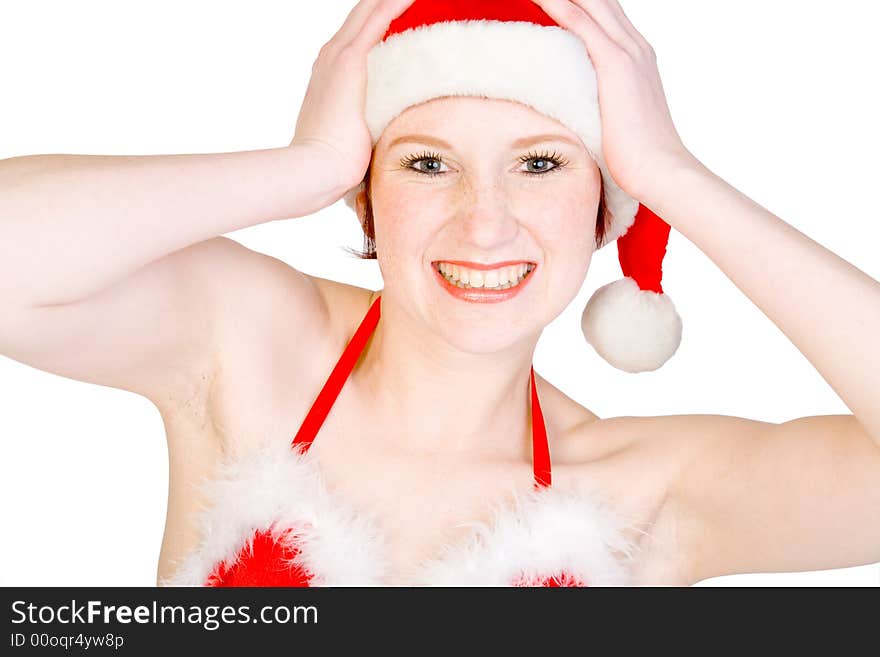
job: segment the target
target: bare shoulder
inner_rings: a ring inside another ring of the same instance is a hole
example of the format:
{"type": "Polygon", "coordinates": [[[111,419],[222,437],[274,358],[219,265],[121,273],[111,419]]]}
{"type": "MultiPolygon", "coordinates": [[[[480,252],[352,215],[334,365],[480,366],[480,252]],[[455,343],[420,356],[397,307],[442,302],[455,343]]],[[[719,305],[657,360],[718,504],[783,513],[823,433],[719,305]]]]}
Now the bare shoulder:
{"type": "Polygon", "coordinates": [[[365,310],[372,291],[360,287],[306,274],[282,260],[250,249],[229,238],[217,238],[217,269],[234,269],[235,276],[224,276],[216,292],[225,310],[220,316],[217,332],[222,366],[244,357],[259,357],[260,352],[274,353],[280,341],[304,360],[325,342],[332,344],[349,331],[352,320],[361,309],[365,310]]]}
{"type": "Polygon", "coordinates": [[[638,545],[637,555],[631,566],[632,583],[642,585],[686,585],[694,582],[692,561],[699,542],[698,529],[689,516],[688,510],[673,493],[683,472],[694,460],[695,454],[708,437],[731,426],[719,416],[620,416],[587,421],[575,427],[557,449],[559,460],[571,465],[575,478],[597,488],[602,497],[632,530],[630,538],[638,545]]]}
{"type": "Polygon", "coordinates": [[[216,354],[211,372],[171,397],[160,408],[165,426],[171,463],[168,514],[159,571],[166,574],[174,559],[194,548],[198,539],[196,518],[203,501],[201,483],[213,477],[223,457],[244,453],[268,436],[291,436],[345,345],[367,305],[372,291],[306,274],[279,259],[251,250],[230,238],[211,239],[212,305],[223,309],[211,315],[211,337],[216,354]]]}
{"type": "Polygon", "coordinates": [[[229,290],[229,310],[225,315],[220,333],[217,371],[209,394],[211,419],[216,432],[223,443],[246,436],[284,430],[296,418],[304,414],[314,392],[320,387],[366,310],[373,294],[371,290],[307,274],[276,258],[250,251],[252,264],[248,274],[240,279],[236,289],[229,290]]]}
{"type": "Polygon", "coordinates": [[[646,458],[655,463],[663,462],[677,468],[669,472],[670,477],[674,476],[701,450],[723,438],[728,439],[754,432],[758,428],[769,424],[744,418],[709,414],[646,416],[619,416],[585,422],[571,431],[567,444],[574,461],[586,461],[604,452],[627,453],[639,458],[646,458]]]}
{"type": "Polygon", "coordinates": [[[711,455],[718,458],[747,443],[750,437],[760,435],[771,424],[738,417],[704,414],[690,415],[646,416],[619,416],[585,422],[569,432],[560,450],[566,462],[582,465],[592,472],[608,472],[607,485],[622,497],[627,496],[627,491],[640,490],[661,506],[672,507],[675,489],[711,455]]]}

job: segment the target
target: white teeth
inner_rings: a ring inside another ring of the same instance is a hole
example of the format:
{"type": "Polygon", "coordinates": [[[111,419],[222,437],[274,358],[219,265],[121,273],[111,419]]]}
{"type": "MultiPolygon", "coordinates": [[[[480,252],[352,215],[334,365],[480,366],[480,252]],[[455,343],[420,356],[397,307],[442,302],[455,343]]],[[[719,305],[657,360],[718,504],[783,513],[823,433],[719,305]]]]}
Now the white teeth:
{"type": "Polygon", "coordinates": [[[534,265],[524,264],[503,267],[493,270],[475,270],[442,262],[438,264],[439,271],[448,281],[461,288],[479,288],[499,290],[508,289],[517,285],[534,269],[534,265]]]}

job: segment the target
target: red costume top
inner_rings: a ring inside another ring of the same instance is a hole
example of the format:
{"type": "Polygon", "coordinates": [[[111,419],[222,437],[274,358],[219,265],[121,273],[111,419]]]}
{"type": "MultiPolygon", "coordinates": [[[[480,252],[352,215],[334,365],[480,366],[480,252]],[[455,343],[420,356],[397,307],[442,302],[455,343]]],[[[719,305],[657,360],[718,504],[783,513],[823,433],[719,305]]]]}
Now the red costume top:
{"type": "MultiPolygon", "coordinates": [[[[384,585],[387,571],[381,534],[374,519],[333,496],[324,486],[315,462],[308,455],[309,448],[379,320],[381,295],[372,303],[291,443],[271,444],[240,459],[224,463],[219,478],[208,483],[207,496],[211,504],[201,517],[202,542],[164,585],[251,586],[345,586],[384,585]]],[[[632,555],[633,547],[622,535],[619,523],[590,492],[551,490],[551,465],[546,433],[532,368],[530,378],[532,417],[534,491],[518,495],[512,509],[497,509],[491,525],[478,524],[465,542],[444,547],[441,557],[420,564],[417,585],[461,585],[578,586],[626,583],[626,572],[621,559],[632,555]]]]}

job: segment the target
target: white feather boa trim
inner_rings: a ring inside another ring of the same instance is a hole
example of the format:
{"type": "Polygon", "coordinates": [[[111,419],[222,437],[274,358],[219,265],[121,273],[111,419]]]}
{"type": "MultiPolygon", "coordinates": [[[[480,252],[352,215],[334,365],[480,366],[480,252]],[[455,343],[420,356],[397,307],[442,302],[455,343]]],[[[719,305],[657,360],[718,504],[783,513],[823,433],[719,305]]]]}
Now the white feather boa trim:
{"type": "MultiPolygon", "coordinates": [[[[219,562],[231,564],[256,531],[272,527],[276,536],[295,526],[298,531],[296,546],[302,550],[297,560],[315,575],[311,586],[383,586],[388,580],[387,546],[375,519],[327,492],[313,457],[293,450],[287,442],[266,446],[237,461],[224,464],[218,477],[204,484],[208,506],[200,516],[201,541],[196,550],[183,560],[172,577],[159,583],[164,586],[201,586],[219,562]]],[[[552,488],[518,495],[510,507],[496,509],[489,523],[475,523],[467,540],[444,547],[438,558],[421,563],[415,584],[427,586],[506,586],[519,579],[536,583],[542,577],[564,573],[589,585],[626,585],[628,580],[626,564],[637,548],[623,536],[624,525],[590,493],[552,488]]]]}
{"type": "Polygon", "coordinates": [[[383,564],[383,540],[372,519],[337,500],[328,493],[311,455],[298,453],[286,442],[267,445],[238,460],[225,463],[216,479],[206,482],[204,488],[207,507],[200,516],[200,545],[180,566],[174,576],[162,585],[203,585],[218,562],[233,563],[242,548],[248,544],[256,530],[264,530],[272,526],[275,536],[290,528],[297,528],[296,546],[302,551],[299,558],[315,576],[313,586],[361,586],[378,585],[385,568],[383,564]]]}

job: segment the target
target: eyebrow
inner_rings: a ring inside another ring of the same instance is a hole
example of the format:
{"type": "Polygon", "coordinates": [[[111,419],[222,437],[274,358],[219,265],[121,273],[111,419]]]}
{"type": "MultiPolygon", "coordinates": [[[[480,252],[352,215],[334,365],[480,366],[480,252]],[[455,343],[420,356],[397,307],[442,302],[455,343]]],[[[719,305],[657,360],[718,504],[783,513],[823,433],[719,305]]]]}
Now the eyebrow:
{"type": "MultiPolygon", "coordinates": [[[[556,141],[564,142],[574,146],[581,146],[578,142],[562,134],[541,134],[520,138],[511,143],[511,148],[524,148],[532,145],[536,143],[556,141]]],[[[415,134],[398,137],[389,144],[389,149],[401,143],[419,143],[430,145],[449,150],[452,150],[452,146],[441,139],[429,135],[415,134]]]]}

